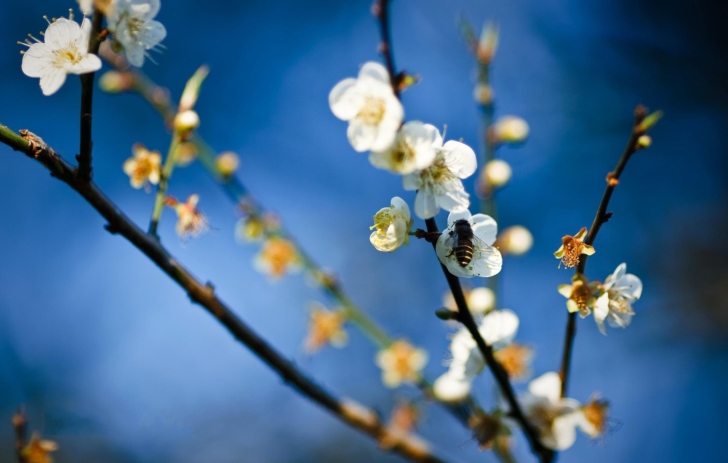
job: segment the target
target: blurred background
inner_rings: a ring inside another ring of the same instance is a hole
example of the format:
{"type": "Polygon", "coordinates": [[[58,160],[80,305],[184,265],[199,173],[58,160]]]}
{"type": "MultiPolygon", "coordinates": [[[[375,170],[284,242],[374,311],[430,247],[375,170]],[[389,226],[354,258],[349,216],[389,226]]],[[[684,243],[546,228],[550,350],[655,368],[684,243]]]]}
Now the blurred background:
{"type": "MultiPolygon", "coordinates": [[[[496,19],[501,25],[501,43],[492,71],[499,115],[516,114],[530,122],[532,136],[523,147],[498,152],[513,167],[514,179],[499,195],[500,227],[521,223],[532,231],[536,244],[527,256],[507,259],[502,274],[502,304],[521,315],[520,341],[536,347],[535,374],[558,369],[566,317],[564,301],[555,288],[572,277],[552,256],[562,237],[590,224],[603,190],[605,174],[614,166],[630,132],[633,107],[639,102],[666,115],[652,132],[653,146],[632,159],[611,202],[614,216],[600,234],[587,274],[602,280],[622,262],[645,283],[632,325],[601,336],[591,318],[579,322],[570,395],[584,402],[596,390],[612,402],[613,432],[595,443],[582,434],[560,462],[721,461],[725,454],[728,367],[728,284],[726,126],[728,94],[728,8],[724,3],[641,0],[395,1],[391,14],[396,65],[423,77],[421,82],[403,95],[406,117],[447,127],[447,136],[480,149],[479,114],[472,97],[476,66],[455,25],[463,13],[479,28],[484,19],[496,19]]],[[[102,230],[104,222],[80,197],[31,160],[0,146],[0,462],[13,462],[11,416],[19,404],[26,405],[32,429],[59,443],[56,461],[151,462],[276,462],[398,461],[291,390],[127,242],[102,230]]],[[[428,376],[443,373],[450,329],[433,316],[447,287],[429,246],[417,241],[393,254],[377,253],[367,241],[372,215],[396,194],[413,201],[396,176],[374,168],[346,142],[345,125],[329,112],[327,96],[335,82],[356,74],[361,63],[377,59],[378,30],[370,12],[371,1],[249,2],[165,0],[158,18],[167,28],[166,50],[143,70],[178,96],[186,80],[201,63],[211,68],[197,107],[203,121],[199,132],[218,150],[235,150],[242,158],[240,176],[264,205],[280,214],[289,229],[321,264],[336,271],[350,295],[390,332],[429,349],[428,376]]],[[[174,213],[166,210],[160,227],[163,244],[200,278],[214,282],[221,297],[266,338],[337,394],[354,397],[387,416],[397,398],[419,396],[411,386],[391,392],[381,384],[372,346],[353,328],[345,350],[328,348],[310,358],[303,351],[309,300],[332,304],[297,275],[273,283],[250,266],[258,247],[235,244],[236,211],[199,164],[176,170],[170,192],[181,199],[196,191],[214,230],[185,244],[174,233],[174,213]]],[[[69,161],[77,150],[79,83],[72,75],[58,94],[44,98],[35,80],[21,74],[17,41],[46,27],[42,15],[65,16],[71,1],[35,0],[7,3],[0,18],[0,123],[37,132],[69,161]]],[[[165,152],[170,139],[156,113],[137,96],[96,93],[94,104],[94,179],[124,211],[146,228],[154,197],[130,186],[120,167],[136,141],[165,152]]],[[[454,461],[494,461],[454,419],[435,406],[426,406],[420,432],[454,461]]],[[[475,384],[476,395],[486,404],[492,400],[491,376],[484,374],[475,384]]],[[[514,448],[519,461],[533,461],[520,434],[514,448]]]]}

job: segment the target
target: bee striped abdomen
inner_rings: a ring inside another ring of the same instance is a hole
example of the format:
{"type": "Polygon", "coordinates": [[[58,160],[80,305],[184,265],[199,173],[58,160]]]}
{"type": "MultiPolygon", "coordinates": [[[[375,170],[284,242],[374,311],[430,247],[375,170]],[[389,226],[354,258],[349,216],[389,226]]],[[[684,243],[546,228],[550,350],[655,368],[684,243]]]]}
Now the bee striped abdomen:
{"type": "Polygon", "coordinates": [[[454,223],[454,231],[456,238],[453,243],[453,252],[459,265],[462,267],[466,267],[472,260],[474,252],[473,237],[473,232],[469,222],[463,218],[454,223]]]}

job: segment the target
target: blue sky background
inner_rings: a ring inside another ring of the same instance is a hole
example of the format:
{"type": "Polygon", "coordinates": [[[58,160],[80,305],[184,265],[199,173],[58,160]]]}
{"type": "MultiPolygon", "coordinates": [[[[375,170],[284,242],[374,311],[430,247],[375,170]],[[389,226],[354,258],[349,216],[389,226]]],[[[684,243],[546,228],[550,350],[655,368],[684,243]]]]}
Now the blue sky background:
{"type": "MultiPolygon", "coordinates": [[[[475,66],[456,29],[456,18],[463,12],[476,24],[493,17],[501,24],[501,43],[493,73],[498,115],[516,114],[530,121],[532,134],[526,146],[498,152],[514,169],[513,182],[499,195],[500,225],[523,224],[533,231],[536,246],[526,257],[505,260],[502,302],[521,316],[520,340],[536,347],[536,374],[558,368],[567,311],[555,287],[571,278],[551,256],[562,236],[590,224],[604,186],[604,175],[614,166],[630,130],[632,109],[638,102],[666,113],[653,132],[654,145],[632,160],[612,201],[614,216],[600,234],[587,274],[602,280],[621,262],[643,279],[645,289],[631,327],[601,336],[591,318],[580,322],[575,348],[571,394],[584,402],[596,390],[613,403],[614,432],[598,443],[581,436],[560,462],[720,461],[727,422],[728,309],[723,294],[726,283],[726,111],[728,74],[725,6],[702,1],[689,8],[676,1],[472,1],[396,0],[391,14],[396,65],[422,76],[422,82],[402,95],[407,119],[447,126],[447,135],[479,149],[478,112],[472,100],[475,66]]],[[[396,461],[288,388],[128,243],[103,231],[101,218],[75,193],[25,157],[0,146],[0,424],[0,462],[12,461],[10,416],[20,402],[27,406],[34,428],[61,444],[56,461],[155,462],[279,462],[396,461]]],[[[426,347],[432,356],[426,372],[433,378],[444,371],[448,328],[432,316],[447,286],[429,246],[417,242],[391,255],[376,252],[367,241],[372,214],[397,194],[411,202],[415,195],[401,190],[400,178],[376,169],[347,145],[345,125],[330,113],[326,96],[336,81],[355,75],[362,62],[377,59],[378,32],[367,1],[245,2],[165,0],[158,18],[168,27],[167,50],[143,70],[178,96],[187,77],[202,63],[212,68],[197,108],[202,118],[201,134],[218,150],[236,150],[242,158],[241,178],[267,207],[280,213],[289,229],[321,264],[338,272],[349,294],[389,331],[426,347]]],[[[252,326],[333,391],[369,404],[387,415],[396,397],[417,397],[415,389],[388,390],[380,384],[372,346],[354,329],[346,350],[327,349],[310,359],[302,351],[308,300],[330,302],[295,275],[273,284],[250,267],[257,248],[234,244],[235,210],[199,165],[176,171],[170,193],[182,198],[196,191],[215,230],[185,245],[174,234],[174,216],[167,210],[160,228],[163,243],[201,279],[213,281],[220,295],[252,326]]],[[[70,160],[77,149],[79,81],[72,77],[55,96],[43,97],[36,81],[21,74],[18,40],[45,27],[41,15],[60,16],[73,4],[58,0],[9,3],[0,19],[0,121],[14,129],[30,128],[70,160]]],[[[136,141],[164,151],[170,140],[156,114],[137,96],[96,94],[94,104],[95,180],[139,225],[146,226],[154,198],[131,188],[120,167],[136,141]]],[[[485,461],[466,431],[440,409],[428,405],[420,431],[454,461],[485,461]]],[[[487,373],[475,383],[478,397],[487,404],[493,396],[487,373]]],[[[520,461],[531,461],[526,444],[519,438],[515,448],[520,461]]]]}

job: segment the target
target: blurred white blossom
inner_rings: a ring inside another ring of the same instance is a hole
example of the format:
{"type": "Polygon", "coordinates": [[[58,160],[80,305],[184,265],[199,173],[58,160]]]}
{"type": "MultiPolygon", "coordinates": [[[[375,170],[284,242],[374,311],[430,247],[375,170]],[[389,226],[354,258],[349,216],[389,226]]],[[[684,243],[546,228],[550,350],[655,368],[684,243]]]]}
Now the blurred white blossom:
{"type": "Polygon", "coordinates": [[[572,446],[576,438],[576,428],[584,418],[580,410],[581,404],[573,399],[561,397],[561,380],[557,372],[549,372],[529,382],[528,391],[519,398],[525,415],[538,432],[541,438],[541,442],[547,447],[554,450],[564,450],[572,446]]]}
{"type": "Polygon", "coordinates": [[[443,141],[438,129],[432,125],[423,123],[419,121],[412,121],[404,124],[398,132],[394,143],[387,149],[383,151],[371,151],[369,158],[370,162],[376,167],[388,170],[398,174],[407,174],[425,169],[433,163],[438,152],[442,147],[443,141]]]}
{"type": "Polygon", "coordinates": [[[349,121],[347,136],[352,146],[356,151],[361,152],[369,150],[380,151],[386,150],[393,143],[404,116],[404,110],[399,100],[393,92],[388,72],[381,64],[374,62],[367,62],[362,67],[357,78],[348,78],[341,81],[332,89],[329,95],[329,106],[336,117],[342,120],[349,121]]]}
{"type": "Polygon", "coordinates": [[[140,67],[143,65],[146,52],[159,44],[166,36],[166,28],[159,22],[154,20],[160,9],[160,0],[118,0],[111,14],[108,18],[108,28],[114,35],[114,42],[117,47],[121,46],[128,61],[134,66],[140,67]]]}

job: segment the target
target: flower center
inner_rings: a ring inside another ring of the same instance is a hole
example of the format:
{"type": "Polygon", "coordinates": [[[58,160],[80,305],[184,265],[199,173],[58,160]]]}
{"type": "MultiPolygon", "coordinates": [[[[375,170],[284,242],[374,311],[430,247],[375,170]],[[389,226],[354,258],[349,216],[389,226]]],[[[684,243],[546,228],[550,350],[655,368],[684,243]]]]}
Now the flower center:
{"type": "Polygon", "coordinates": [[[407,343],[400,342],[394,344],[391,348],[394,359],[393,364],[393,370],[397,372],[402,378],[410,378],[413,374],[413,369],[411,365],[412,356],[415,354],[414,349],[407,343]]]}
{"type": "Polygon", "coordinates": [[[574,283],[570,297],[576,304],[579,309],[581,314],[588,315],[589,311],[588,304],[593,295],[592,289],[586,284],[582,281],[579,280],[574,282],[574,283]]]}
{"type": "Polygon", "coordinates": [[[606,421],[608,410],[608,403],[604,401],[592,400],[588,405],[583,406],[582,410],[585,418],[589,423],[593,425],[596,430],[598,435],[603,433],[605,429],[606,421]]]}
{"type": "Polygon", "coordinates": [[[521,378],[526,376],[528,372],[528,366],[531,355],[531,349],[527,347],[516,344],[512,344],[495,352],[495,357],[501,364],[511,378],[521,378]]]}
{"type": "Polygon", "coordinates": [[[564,254],[561,260],[565,267],[570,268],[577,266],[580,260],[580,256],[584,248],[584,244],[582,240],[577,239],[573,236],[567,235],[562,240],[564,250],[564,254]]]}
{"type": "Polygon", "coordinates": [[[281,276],[285,273],[288,266],[295,260],[296,254],[296,250],[292,243],[282,239],[271,239],[261,252],[263,259],[270,264],[273,275],[277,276],[281,276]]]}
{"type": "Polygon", "coordinates": [[[383,99],[371,97],[366,97],[363,107],[357,115],[357,118],[367,125],[378,125],[384,117],[385,111],[385,103],[383,99]]]}
{"type": "Polygon", "coordinates": [[[83,58],[76,47],[70,47],[68,48],[54,51],[55,55],[55,65],[60,68],[69,63],[72,65],[78,64],[83,58]]]}

